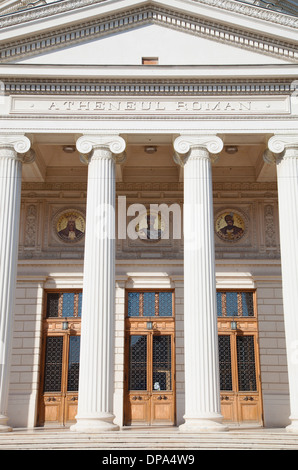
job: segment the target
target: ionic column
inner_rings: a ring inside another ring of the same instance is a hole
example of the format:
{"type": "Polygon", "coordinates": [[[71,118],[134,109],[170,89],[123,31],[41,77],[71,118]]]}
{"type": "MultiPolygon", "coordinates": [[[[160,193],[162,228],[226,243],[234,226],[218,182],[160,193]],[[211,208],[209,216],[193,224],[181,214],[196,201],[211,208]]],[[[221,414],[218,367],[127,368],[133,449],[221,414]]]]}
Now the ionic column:
{"type": "Polygon", "coordinates": [[[117,430],[118,426],[113,423],[114,359],[114,326],[115,304],[115,165],[116,155],[122,154],[125,148],[125,141],[117,135],[86,135],[78,139],[76,147],[88,164],[88,179],[84,269],[80,367],[77,423],[71,427],[71,431],[86,432],[97,432],[117,430]]]}
{"type": "Polygon", "coordinates": [[[291,423],[286,429],[290,432],[298,433],[298,133],[291,135],[277,135],[269,139],[268,146],[269,151],[265,152],[264,157],[265,161],[276,164],[277,170],[279,216],[281,259],[282,279],[283,301],[287,356],[291,414],[290,417],[291,423]]]}
{"type": "Polygon", "coordinates": [[[177,138],[174,143],[174,148],[176,152],[175,161],[184,166],[184,306],[185,382],[185,423],[180,426],[180,431],[189,432],[223,431],[227,428],[221,424],[219,377],[216,293],[213,214],[212,177],[211,162],[213,154],[219,153],[223,147],[221,139],[214,135],[200,136],[185,135],[177,138]]]}
{"type": "Polygon", "coordinates": [[[30,140],[23,135],[0,135],[0,218],[1,222],[0,239],[0,432],[6,432],[12,429],[7,425],[8,419],[7,413],[9,389],[10,363],[13,325],[13,315],[16,283],[17,271],[19,228],[21,192],[21,175],[23,162],[29,162],[33,160],[33,153],[29,152],[30,146],[30,140]]]}

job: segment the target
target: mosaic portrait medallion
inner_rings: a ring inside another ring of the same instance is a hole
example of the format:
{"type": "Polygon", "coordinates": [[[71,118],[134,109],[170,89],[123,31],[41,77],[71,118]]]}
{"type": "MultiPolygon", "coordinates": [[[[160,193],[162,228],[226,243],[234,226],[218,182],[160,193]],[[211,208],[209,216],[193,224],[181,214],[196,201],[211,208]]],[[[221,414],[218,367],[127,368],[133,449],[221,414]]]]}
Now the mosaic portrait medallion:
{"type": "Polygon", "coordinates": [[[154,213],[149,211],[143,215],[140,220],[139,224],[136,226],[136,230],[140,239],[150,241],[156,241],[160,240],[165,229],[165,224],[162,218],[161,213],[154,213]]]}
{"type": "Polygon", "coordinates": [[[55,224],[56,233],[59,238],[65,242],[71,243],[76,242],[80,240],[84,237],[85,231],[85,218],[83,214],[79,211],[74,209],[69,209],[71,210],[66,210],[59,214],[55,224]]]}
{"type": "Polygon", "coordinates": [[[217,235],[221,240],[228,241],[235,241],[239,240],[243,237],[245,230],[245,224],[243,219],[240,214],[235,212],[228,211],[220,213],[215,222],[215,230],[217,235]]]}

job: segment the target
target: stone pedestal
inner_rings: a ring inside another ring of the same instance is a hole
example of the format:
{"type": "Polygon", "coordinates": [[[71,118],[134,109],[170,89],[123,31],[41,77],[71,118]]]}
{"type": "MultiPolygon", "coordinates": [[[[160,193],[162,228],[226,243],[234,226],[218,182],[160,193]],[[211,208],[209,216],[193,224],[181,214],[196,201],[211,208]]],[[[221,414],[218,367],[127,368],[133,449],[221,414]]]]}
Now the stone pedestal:
{"type": "Polygon", "coordinates": [[[0,217],[1,221],[0,240],[0,432],[6,432],[12,429],[7,425],[8,419],[7,412],[9,388],[10,368],[11,349],[13,325],[13,316],[17,270],[18,248],[21,192],[21,183],[22,163],[27,160],[30,161],[32,156],[28,154],[30,147],[30,140],[26,137],[22,135],[0,135],[0,217]]]}
{"type": "Polygon", "coordinates": [[[185,348],[185,423],[180,426],[180,430],[184,432],[209,432],[226,430],[221,421],[219,379],[217,322],[215,268],[214,239],[212,184],[211,160],[213,155],[220,152],[223,146],[222,140],[215,136],[181,136],[174,141],[174,148],[176,152],[175,160],[184,166],[184,320],[185,336],[184,340],[185,348]]]}
{"type": "Polygon", "coordinates": [[[71,427],[71,431],[86,432],[101,432],[117,430],[118,426],[113,423],[114,353],[115,278],[115,155],[123,153],[125,146],[125,141],[118,136],[99,136],[84,136],[78,139],[76,147],[88,164],[88,179],[84,269],[82,313],[81,348],[77,423],[71,427]]]}

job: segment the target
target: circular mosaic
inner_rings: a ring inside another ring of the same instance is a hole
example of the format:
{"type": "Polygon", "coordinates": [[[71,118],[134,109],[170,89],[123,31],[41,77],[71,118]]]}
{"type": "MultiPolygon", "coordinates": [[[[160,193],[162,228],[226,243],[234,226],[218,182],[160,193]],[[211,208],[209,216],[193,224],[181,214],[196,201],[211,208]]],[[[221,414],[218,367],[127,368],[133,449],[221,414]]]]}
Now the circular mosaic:
{"type": "Polygon", "coordinates": [[[82,239],[85,233],[85,218],[81,212],[75,209],[69,209],[71,210],[66,210],[59,214],[58,218],[56,219],[55,226],[57,236],[62,240],[69,243],[76,242],[82,239]]]}
{"type": "Polygon", "coordinates": [[[221,239],[225,241],[236,241],[241,239],[244,234],[245,230],[245,224],[243,219],[241,215],[235,212],[228,211],[220,213],[215,222],[215,229],[217,236],[221,239]]]}
{"type": "Polygon", "coordinates": [[[139,222],[136,228],[138,235],[141,240],[155,241],[160,240],[165,229],[165,224],[161,215],[161,213],[154,213],[149,211],[141,217],[139,222]]]}

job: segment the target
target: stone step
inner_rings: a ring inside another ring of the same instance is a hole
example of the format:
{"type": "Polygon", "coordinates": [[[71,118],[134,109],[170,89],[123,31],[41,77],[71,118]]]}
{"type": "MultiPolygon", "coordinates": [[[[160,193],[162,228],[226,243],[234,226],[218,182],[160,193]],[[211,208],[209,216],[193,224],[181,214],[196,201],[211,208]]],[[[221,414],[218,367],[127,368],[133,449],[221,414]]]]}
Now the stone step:
{"type": "Polygon", "coordinates": [[[86,449],[119,450],[123,451],[132,450],[184,450],[223,449],[232,450],[243,449],[293,450],[298,449],[298,436],[282,431],[273,431],[261,430],[257,432],[247,431],[230,431],[226,433],[198,434],[188,434],[172,431],[125,431],[97,434],[81,434],[68,431],[50,431],[41,430],[16,431],[0,434],[0,450],[9,450],[42,449],[47,450],[86,449]]]}

